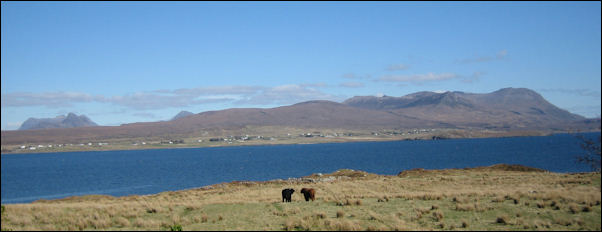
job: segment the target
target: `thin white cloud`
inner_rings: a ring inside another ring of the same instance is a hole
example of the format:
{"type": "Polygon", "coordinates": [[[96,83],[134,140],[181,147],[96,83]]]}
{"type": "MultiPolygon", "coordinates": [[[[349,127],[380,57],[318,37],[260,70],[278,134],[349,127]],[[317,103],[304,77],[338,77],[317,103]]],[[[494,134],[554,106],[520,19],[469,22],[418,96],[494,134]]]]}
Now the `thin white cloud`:
{"type": "Polygon", "coordinates": [[[314,100],[327,100],[338,101],[343,99],[338,96],[327,94],[315,89],[300,85],[283,85],[270,88],[263,90],[256,94],[240,100],[236,101],[235,104],[269,105],[278,104],[292,104],[305,101],[314,100]]]}
{"type": "Polygon", "coordinates": [[[98,95],[96,96],[84,93],[72,92],[59,92],[37,93],[17,92],[15,93],[1,94],[1,107],[10,107],[33,106],[46,106],[50,108],[65,107],[72,106],[73,103],[89,102],[98,101],[103,99],[103,97],[98,95]]]}
{"type": "Polygon", "coordinates": [[[588,118],[599,118],[601,115],[601,105],[580,105],[576,106],[566,107],[565,109],[573,113],[575,113],[584,116],[588,118]]]}
{"type": "Polygon", "coordinates": [[[131,115],[144,118],[157,118],[157,116],[156,115],[151,113],[142,112],[140,113],[135,113],[131,115]]]}
{"type": "Polygon", "coordinates": [[[405,64],[396,64],[394,65],[389,65],[387,68],[388,71],[393,71],[406,70],[410,68],[410,66],[405,64]]]}
{"type": "Polygon", "coordinates": [[[473,74],[469,76],[463,77],[462,78],[462,82],[467,83],[471,83],[479,81],[482,76],[486,74],[485,72],[473,72],[473,74]]]}
{"type": "Polygon", "coordinates": [[[320,88],[324,87],[328,87],[328,84],[321,82],[317,83],[307,83],[301,84],[298,86],[307,87],[320,88]]]}
{"type": "Polygon", "coordinates": [[[496,58],[499,59],[503,59],[507,54],[507,50],[505,49],[497,53],[496,58]]]}
{"type": "Polygon", "coordinates": [[[539,89],[539,91],[546,92],[551,92],[567,94],[581,96],[593,97],[600,98],[601,96],[601,92],[596,90],[586,89],[580,89],[560,88],[547,88],[545,89],[539,89]]]}
{"type": "Polygon", "coordinates": [[[359,82],[346,82],[339,84],[340,87],[349,88],[361,88],[365,86],[363,83],[359,82]]]}
{"type": "Polygon", "coordinates": [[[342,75],[342,77],[346,79],[371,79],[372,77],[371,75],[367,74],[362,75],[351,73],[347,73],[342,75]]]}
{"type": "Polygon", "coordinates": [[[5,122],[4,128],[6,128],[2,130],[16,130],[21,126],[23,122],[7,122],[6,124],[5,122]]]}
{"type": "Polygon", "coordinates": [[[128,108],[139,110],[161,109],[177,107],[178,108],[210,103],[227,102],[235,99],[228,97],[222,97],[210,96],[205,98],[201,97],[196,94],[185,93],[175,94],[164,94],[140,92],[138,93],[122,96],[113,96],[105,99],[104,102],[127,107],[128,108]]]}
{"type": "MultiPolygon", "coordinates": [[[[179,95],[193,96],[210,95],[243,95],[256,93],[258,91],[265,89],[265,87],[255,86],[215,86],[213,87],[185,88],[173,90],[159,90],[163,93],[169,93],[179,95]]],[[[158,93],[160,91],[154,91],[158,93]]]]}
{"type": "Polygon", "coordinates": [[[400,82],[419,83],[437,81],[441,81],[446,80],[453,79],[458,77],[459,76],[453,73],[428,73],[426,74],[404,75],[387,75],[382,77],[378,79],[378,81],[391,82],[400,82]]]}
{"type": "Polygon", "coordinates": [[[143,92],[139,92],[131,94],[114,96],[94,96],[85,93],[69,92],[29,93],[16,93],[2,94],[2,107],[14,107],[45,106],[51,108],[69,107],[76,103],[93,103],[91,102],[110,104],[121,106],[127,109],[140,110],[138,111],[174,108],[181,108],[204,104],[217,103],[250,104],[261,105],[284,104],[290,104],[308,100],[339,100],[340,97],[324,93],[316,89],[328,86],[323,83],[309,83],[311,84],[285,85],[273,87],[251,86],[224,86],[189,88],[185,88],[172,90],[159,90],[143,92]]]}
{"type": "Polygon", "coordinates": [[[476,55],[475,57],[471,58],[470,58],[461,59],[455,62],[465,64],[472,63],[488,62],[491,61],[500,60],[504,59],[507,55],[508,53],[506,49],[504,49],[495,54],[495,56],[486,56],[488,55],[482,56],[476,55]]]}

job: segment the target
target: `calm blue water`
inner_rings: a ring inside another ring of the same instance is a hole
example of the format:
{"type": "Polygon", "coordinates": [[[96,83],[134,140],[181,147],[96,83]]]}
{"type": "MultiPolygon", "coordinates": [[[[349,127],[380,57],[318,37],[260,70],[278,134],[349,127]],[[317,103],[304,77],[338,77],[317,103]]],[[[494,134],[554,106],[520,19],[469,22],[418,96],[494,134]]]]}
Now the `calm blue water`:
{"type": "MultiPolygon", "coordinates": [[[[571,135],[563,134],[543,137],[526,137],[424,141],[369,142],[299,145],[257,146],[120,151],[52,153],[19,155],[1,155],[1,203],[17,203],[30,202],[40,199],[57,199],[75,195],[104,194],[118,196],[137,194],[150,194],[166,191],[185,189],[238,180],[260,181],[273,179],[305,176],[314,173],[328,173],[345,168],[381,174],[396,174],[401,171],[416,168],[434,169],[485,166],[501,163],[520,164],[556,172],[575,172],[590,171],[587,165],[575,163],[575,155],[582,153],[578,140],[571,135]]],[[[584,134],[590,138],[597,138],[600,132],[584,134]]]]}

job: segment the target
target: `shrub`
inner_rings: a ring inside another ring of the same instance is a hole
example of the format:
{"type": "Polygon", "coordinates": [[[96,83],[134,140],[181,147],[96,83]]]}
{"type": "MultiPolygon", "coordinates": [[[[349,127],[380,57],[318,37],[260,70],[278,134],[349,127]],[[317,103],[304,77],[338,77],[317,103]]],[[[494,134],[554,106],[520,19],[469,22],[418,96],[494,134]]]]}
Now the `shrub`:
{"type": "Polygon", "coordinates": [[[498,216],[496,220],[496,223],[504,224],[505,225],[509,223],[509,220],[507,216],[505,215],[500,215],[502,216],[498,216]]]}
{"type": "Polygon", "coordinates": [[[434,211],[436,212],[432,212],[434,213],[432,214],[436,222],[437,221],[441,221],[443,218],[443,213],[438,211],[434,211]]]}
{"type": "Polygon", "coordinates": [[[208,216],[205,214],[204,213],[201,217],[201,222],[204,223],[208,221],[208,216]]]}
{"type": "Polygon", "coordinates": [[[583,205],[582,212],[591,212],[592,211],[592,207],[588,205],[584,206],[583,205]]]}
{"type": "Polygon", "coordinates": [[[416,216],[411,218],[412,221],[419,220],[422,218],[422,213],[420,212],[416,212],[416,216]]]}
{"type": "Polygon", "coordinates": [[[169,229],[171,230],[169,231],[181,231],[183,230],[182,226],[178,224],[173,224],[175,225],[171,225],[169,229]]]}
{"type": "Polygon", "coordinates": [[[442,229],[443,229],[445,228],[445,224],[442,222],[438,224],[438,227],[442,229]]]}
{"type": "Polygon", "coordinates": [[[468,228],[469,225],[468,222],[467,222],[463,220],[461,226],[463,228],[468,228]]]}
{"type": "Polygon", "coordinates": [[[322,219],[326,218],[326,214],[322,212],[319,212],[315,214],[316,218],[321,219],[322,219]]]}
{"type": "Polygon", "coordinates": [[[344,205],[350,205],[353,203],[348,199],[346,199],[344,205]]]}
{"type": "Polygon", "coordinates": [[[455,210],[460,211],[471,211],[475,210],[475,209],[474,205],[470,204],[456,204],[456,206],[455,210]]]}
{"type": "Polygon", "coordinates": [[[344,211],[340,210],[336,212],[336,216],[337,218],[341,218],[344,217],[345,214],[344,211]]]}
{"type": "Polygon", "coordinates": [[[597,141],[594,139],[588,139],[581,135],[574,136],[580,140],[581,140],[581,145],[580,143],[581,148],[585,151],[585,153],[576,157],[578,162],[583,163],[590,166],[593,171],[600,171],[601,163],[601,136],[598,136],[597,141]]]}
{"type": "Polygon", "coordinates": [[[435,210],[439,209],[439,206],[437,205],[432,205],[431,210],[435,210]]]}
{"type": "Polygon", "coordinates": [[[119,217],[115,219],[115,224],[119,226],[120,227],[126,227],[130,225],[130,224],[129,220],[123,217],[119,217]]]}
{"type": "Polygon", "coordinates": [[[359,206],[360,205],[362,205],[362,201],[359,199],[354,203],[359,206]]]}
{"type": "Polygon", "coordinates": [[[492,198],[492,202],[496,202],[497,203],[506,201],[505,200],[505,198],[501,196],[499,196],[495,197],[493,200],[492,198]]]}
{"type": "Polygon", "coordinates": [[[467,198],[459,197],[453,197],[452,201],[454,202],[463,203],[467,203],[468,201],[468,199],[467,198]]]}
{"type": "Polygon", "coordinates": [[[569,204],[569,211],[574,214],[578,213],[580,210],[578,206],[579,205],[577,205],[573,203],[569,204]]]}

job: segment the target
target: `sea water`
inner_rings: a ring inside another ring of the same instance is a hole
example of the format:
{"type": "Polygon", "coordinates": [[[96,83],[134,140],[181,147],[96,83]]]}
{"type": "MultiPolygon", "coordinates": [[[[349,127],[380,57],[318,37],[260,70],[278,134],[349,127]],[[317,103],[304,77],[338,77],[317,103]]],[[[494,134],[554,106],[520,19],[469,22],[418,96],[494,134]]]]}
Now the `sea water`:
{"type": "MultiPolygon", "coordinates": [[[[380,174],[395,175],[402,171],[415,168],[434,169],[476,167],[502,163],[509,164],[519,164],[555,172],[579,172],[590,171],[589,166],[576,162],[576,156],[584,153],[579,140],[569,134],[558,134],[553,136],[465,139],[335,143],[295,145],[274,145],[142,150],[23,154],[1,154],[1,203],[23,203],[43,199],[55,199],[78,195],[101,194],[120,196],[136,194],[148,194],[193,188],[230,181],[261,181],[305,176],[314,173],[329,173],[341,169],[354,169],[380,174]]],[[[582,134],[591,139],[601,135],[597,132],[582,134]]]]}

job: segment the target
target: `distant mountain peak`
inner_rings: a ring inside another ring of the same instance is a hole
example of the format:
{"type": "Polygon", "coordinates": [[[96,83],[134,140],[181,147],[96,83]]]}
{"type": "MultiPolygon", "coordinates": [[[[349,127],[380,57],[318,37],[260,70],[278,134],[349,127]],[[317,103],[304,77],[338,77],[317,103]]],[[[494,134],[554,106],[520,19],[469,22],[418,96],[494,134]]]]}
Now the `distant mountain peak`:
{"type": "Polygon", "coordinates": [[[83,127],[98,126],[95,122],[91,121],[87,116],[83,115],[78,116],[74,113],[69,112],[67,116],[63,115],[60,115],[54,118],[29,118],[22,124],[18,130],[32,130],[36,129],[59,128],[66,128],[83,127]]]}
{"type": "Polygon", "coordinates": [[[187,111],[182,111],[180,112],[171,119],[169,120],[171,121],[186,117],[191,116],[189,115],[194,115],[194,113],[187,111]]]}
{"type": "Polygon", "coordinates": [[[491,124],[497,124],[506,119],[508,123],[501,123],[508,126],[519,123],[525,126],[566,121],[583,120],[583,117],[559,108],[546,101],[539,93],[527,88],[504,88],[490,93],[480,94],[457,91],[435,92],[423,91],[410,94],[400,97],[379,98],[371,96],[358,96],[345,100],[343,104],[359,108],[386,111],[393,111],[397,114],[436,121],[443,121],[456,124],[460,122],[467,124],[475,123],[480,120],[480,125],[491,124]]]}

